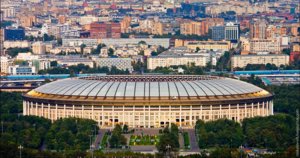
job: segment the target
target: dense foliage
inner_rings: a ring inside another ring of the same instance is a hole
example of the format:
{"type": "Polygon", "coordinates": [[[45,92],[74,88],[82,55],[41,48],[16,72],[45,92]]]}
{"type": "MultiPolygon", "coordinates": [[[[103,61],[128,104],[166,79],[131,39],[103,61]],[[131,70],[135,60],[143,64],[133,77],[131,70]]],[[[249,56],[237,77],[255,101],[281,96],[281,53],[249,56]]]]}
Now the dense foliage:
{"type": "Polygon", "coordinates": [[[1,116],[1,121],[3,121],[3,133],[1,133],[0,142],[2,142],[8,144],[20,144],[26,147],[35,149],[39,149],[42,145],[43,142],[45,138],[45,134],[49,128],[51,123],[50,120],[34,116],[21,116],[5,114],[1,116]]]}
{"type": "Polygon", "coordinates": [[[159,144],[158,142],[156,146],[158,150],[158,151],[162,153],[165,153],[169,151],[176,151],[178,150],[180,145],[179,144],[179,132],[178,128],[175,124],[171,124],[171,128],[167,127],[163,130],[163,134],[161,136],[160,134],[160,139],[159,144]],[[167,146],[171,146],[170,147],[168,150],[167,146]]]}
{"type": "Polygon", "coordinates": [[[94,130],[98,131],[99,129],[95,121],[87,119],[71,118],[64,118],[66,119],[61,119],[54,122],[51,127],[47,134],[46,139],[47,148],[51,150],[61,151],[64,150],[78,150],[82,151],[86,150],[90,148],[90,135],[93,135],[94,131],[92,130],[94,130]]]}
{"type": "Polygon", "coordinates": [[[113,148],[119,148],[123,146],[124,145],[126,145],[127,141],[124,135],[122,135],[122,131],[123,131],[121,126],[118,123],[113,130],[111,136],[109,140],[110,147],[113,148]]]}
{"type": "Polygon", "coordinates": [[[215,147],[215,146],[226,147],[239,147],[243,142],[243,137],[242,128],[240,124],[236,122],[229,120],[225,119],[221,119],[219,120],[206,122],[206,123],[202,121],[201,120],[197,121],[195,128],[196,128],[196,133],[199,139],[198,138],[198,143],[200,148],[215,147]]]}
{"type": "Polygon", "coordinates": [[[286,113],[290,114],[295,115],[296,111],[296,109],[300,109],[300,86],[299,84],[297,85],[290,85],[272,86],[266,88],[275,95],[274,100],[274,110],[275,112],[286,113]]]}
{"type": "Polygon", "coordinates": [[[248,82],[265,89],[274,94],[274,111],[278,113],[287,113],[293,115],[295,115],[296,109],[300,109],[300,85],[278,85],[280,86],[275,85],[269,86],[265,86],[261,79],[253,75],[247,78],[242,78],[242,80],[248,82]]]}
{"type": "Polygon", "coordinates": [[[24,52],[22,53],[31,52],[33,51],[29,48],[8,48],[7,50],[7,54],[12,57],[14,57],[18,55],[18,53],[21,53],[24,52]]]}
{"type": "Polygon", "coordinates": [[[295,145],[295,119],[293,116],[285,114],[279,114],[266,117],[261,117],[247,118],[242,121],[241,126],[240,124],[230,120],[222,120],[210,121],[205,123],[199,120],[196,124],[195,128],[199,143],[199,148],[222,147],[238,148],[241,145],[248,147],[254,147],[272,149],[277,151],[281,151],[285,150],[291,146],[295,145]]]}
{"type": "Polygon", "coordinates": [[[0,91],[0,112],[1,114],[6,113],[20,113],[22,109],[22,95],[21,93],[13,92],[12,93],[4,92],[0,91]]]}
{"type": "Polygon", "coordinates": [[[290,115],[282,114],[278,114],[276,115],[265,117],[260,117],[250,118],[244,119],[242,123],[243,125],[243,132],[245,136],[245,141],[248,146],[255,147],[262,147],[270,149],[285,149],[289,147],[290,146],[295,144],[295,131],[296,133],[295,126],[295,118],[290,115]]]}

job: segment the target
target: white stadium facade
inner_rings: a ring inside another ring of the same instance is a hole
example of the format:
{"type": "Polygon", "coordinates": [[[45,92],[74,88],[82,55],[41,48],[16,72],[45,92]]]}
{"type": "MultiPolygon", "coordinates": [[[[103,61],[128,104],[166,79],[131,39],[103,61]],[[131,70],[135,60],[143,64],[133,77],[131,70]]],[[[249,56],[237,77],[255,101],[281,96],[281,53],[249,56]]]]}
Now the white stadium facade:
{"type": "Polygon", "coordinates": [[[192,128],[199,119],[207,121],[225,118],[239,122],[245,118],[260,116],[267,116],[273,114],[273,95],[265,90],[251,84],[241,81],[229,78],[210,76],[186,75],[132,75],[128,76],[122,75],[107,75],[103,76],[96,76],[65,79],[52,82],[39,87],[23,95],[23,111],[24,115],[34,115],[47,118],[53,121],[60,118],[71,117],[86,118],[95,120],[101,128],[112,128],[117,124],[126,124],[130,127],[137,128],[156,128],[165,127],[172,122],[183,128],[192,128]]]}

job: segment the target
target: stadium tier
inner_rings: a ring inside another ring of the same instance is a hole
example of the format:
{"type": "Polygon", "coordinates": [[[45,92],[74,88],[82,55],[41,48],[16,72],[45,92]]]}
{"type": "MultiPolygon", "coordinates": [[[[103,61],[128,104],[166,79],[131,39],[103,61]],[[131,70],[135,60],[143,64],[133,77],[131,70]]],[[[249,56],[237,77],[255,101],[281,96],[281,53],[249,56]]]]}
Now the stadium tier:
{"type": "Polygon", "coordinates": [[[210,76],[186,75],[132,75],[128,76],[122,75],[107,75],[103,76],[96,76],[80,77],[60,80],[49,83],[30,91],[23,96],[23,107],[24,115],[34,115],[47,118],[53,121],[60,118],[71,117],[75,117],[93,119],[98,122],[98,125],[103,128],[111,128],[118,124],[126,124],[130,127],[139,128],[158,128],[167,126],[169,124],[174,123],[183,128],[192,128],[199,119],[207,121],[225,118],[240,122],[242,119],[257,116],[267,116],[273,114],[273,95],[267,91],[251,84],[241,81],[229,78],[210,76]]]}

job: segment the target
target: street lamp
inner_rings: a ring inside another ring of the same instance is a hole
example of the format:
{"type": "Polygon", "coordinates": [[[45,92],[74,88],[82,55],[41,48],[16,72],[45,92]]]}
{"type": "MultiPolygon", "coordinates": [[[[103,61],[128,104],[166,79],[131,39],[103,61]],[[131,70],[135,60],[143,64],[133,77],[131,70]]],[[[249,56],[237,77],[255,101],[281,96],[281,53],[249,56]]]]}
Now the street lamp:
{"type": "Polygon", "coordinates": [[[91,148],[92,158],[93,158],[93,153],[95,146],[93,143],[90,147],[91,148]]]}
{"type": "Polygon", "coordinates": [[[170,156],[170,152],[171,146],[168,144],[166,147],[168,153],[169,150],[169,158],[170,156]]]}
{"type": "Polygon", "coordinates": [[[20,158],[22,158],[22,151],[23,147],[24,146],[20,145],[18,147],[20,154],[20,158]]]}

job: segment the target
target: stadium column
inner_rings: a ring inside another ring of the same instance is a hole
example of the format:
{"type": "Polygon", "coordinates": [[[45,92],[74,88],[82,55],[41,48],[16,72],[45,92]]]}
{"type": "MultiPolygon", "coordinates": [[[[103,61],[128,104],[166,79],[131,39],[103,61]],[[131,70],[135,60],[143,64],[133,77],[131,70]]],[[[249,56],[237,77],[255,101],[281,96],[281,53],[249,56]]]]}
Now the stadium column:
{"type": "Polygon", "coordinates": [[[33,102],[29,103],[31,104],[30,107],[30,114],[33,115],[33,102]]]}
{"type": "Polygon", "coordinates": [[[257,106],[257,116],[260,116],[260,112],[261,114],[260,109],[260,103],[258,101],[257,106]]]}
{"type": "Polygon", "coordinates": [[[200,109],[200,117],[201,121],[203,117],[202,111],[203,112],[202,108],[203,108],[201,104],[200,109]]]}
{"type": "Polygon", "coordinates": [[[244,107],[245,105],[244,110],[244,114],[243,117],[244,115],[243,119],[247,117],[247,112],[248,114],[247,109],[247,103],[245,103],[244,107]]]}
{"type": "Polygon", "coordinates": [[[146,127],[146,115],[145,106],[143,106],[143,125],[145,129],[146,127]]]}
{"type": "Polygon", "coordinates": [[[50,103],[48,103],[48,119],[52,119],[49,117],[51,116],[50,113],[50,103]]]}
{"type": "Polygon", "coordinates": [[[210,109],[209,120],[212,120],[212,105],[210,105],[210,109]]]}
{"type": "Polygon", "coordinates": [[[262,116],[265,116],[265,102],[263,102],[262,109],[262,116]]]}
{"type": "Polygon", "coordinates": [[[66,118],[66,104],[64,104],[64,118],[66,118]]]}
{"type": "Polygon", "coordinates": [[[194,126],[192,124],[193,119],[192,121],[192,105],[190,105],[190,113],[189,120],[190,118],[189,122],[190,120],[190,126],[194,126]]]}
{"type": "Polygon", "coordinates": [[[182,127],[182,106],[180,104],[180,111],[179,115],[180,113],[179,119],[180,127],[182,127]]]}
{"type": "Polygon", "coordinates": [[[41,110],[40,112],[41,114],[39,115],[43,117],[44,115],[44,104],[42,102],[41,106],[41,110]]]}
{"type": "MultiPolygon", "coordinates": [[[[123,108],[122,112],[123,110],[122,117],[123,121],[122,119],[124,126],[125,124],[125,106],[123,104],[123,108]]],[[[129,121],[128,120],[128,122],[129,122],[129,121]]]]}
{"type": "Polygon", "coordinates": [[[27,103],[24,99],[23,102],[23,115],[27,115],[27,103]]]}
{"type": "Polygon", "coordinates": [[[162,125],[160,124],[162,120],[161,119],[161,106],[159,104],[159,110],[158,114],[159,122],[159,127],[162,125]]]}
{"type": "Polygon", "coordinates": [[[115,113],[114,108],[114,104],[112,107],[112,114],[114,114],[110,116],[112,116],[112,125],[114,129],[115,126],[115,118],[114,117],[115,113]]]}
{"type": "Polygon", "coordinates": [[[254,111],[253,113],[254,108],[253,110],[254,103],[252,101],[251,108],[251,117],[254,117],[254,111]]]}
{"type": "Polygon", "coordinates": [[[36,101],[35,108],[35,116],[38,116],[38,103],[36,101]]]}
{"type": "Polygon", "coordinates": [[[57,120],[58,118],[58,105],[56,103],[55,109],[55,113],[56,117],[53,119],[57,120]]]}
{"type": "Polygon", "coordinates": [[[75,105],[73,105],[72,110],[73,108],[72,113],[73,117],[75,117],[75,105]]]}
{"type": "Polygon", "coordinates": [[[104,125],[104,120],[103,122],[104,118],[104,108],[102,104],[101,106],[101,116],[102,120],[101,118],[102,124],[103,127],[104,125]]]}
{"type": "Polygon", "coordinates": [[[220,103],[219,108],[219,119],[223,118],[222,117],[222,108],[220,103]]]}
{"type": "Polygon", "coordinates": [[[229,103],[229,119],[232,120],[231,109],[231,105],[229,103]]]}
{"type": "Polygon", "coordinates": [[[81,118],[83,118],[84,112],[84,105],[82,105],[81,116],[81,118]]]}
{"type": "Polygon", "coordinates": [[[273,113],[274,111],[273,107],[274,109],[273,104],[273,100],[269,102],[271,102],[271,115],[275,114],[273,113]]]}
{"type": "Polygon", "coordinates": [[[90,117],[90,119],[94,119],[94,105],[92,105],[92,113],[90,117]]]}
{"type": "Polygon", "coordinates": [[[148,106],[148,128],[152,127],[151,126],[151,121],[154,121],[151,119],[150,110],[151,110],[150,107],[152,106],[148,106]]]}
{"type": "Polygon", "coordinates": [[[239,104],[237,104],[236,118],[236,121],[239,122],[240,120],[240,115],[239,104]]]}
{"type": "Polygon", "coordinates": [[[269,114],[270,109],[268,108],[270,108],[269,105],[269,101],[267,101],[266,105],[267,103],[266,108],[266,112],[267,114],[265,115],[269,116],[270,112],[269,114]]]}

